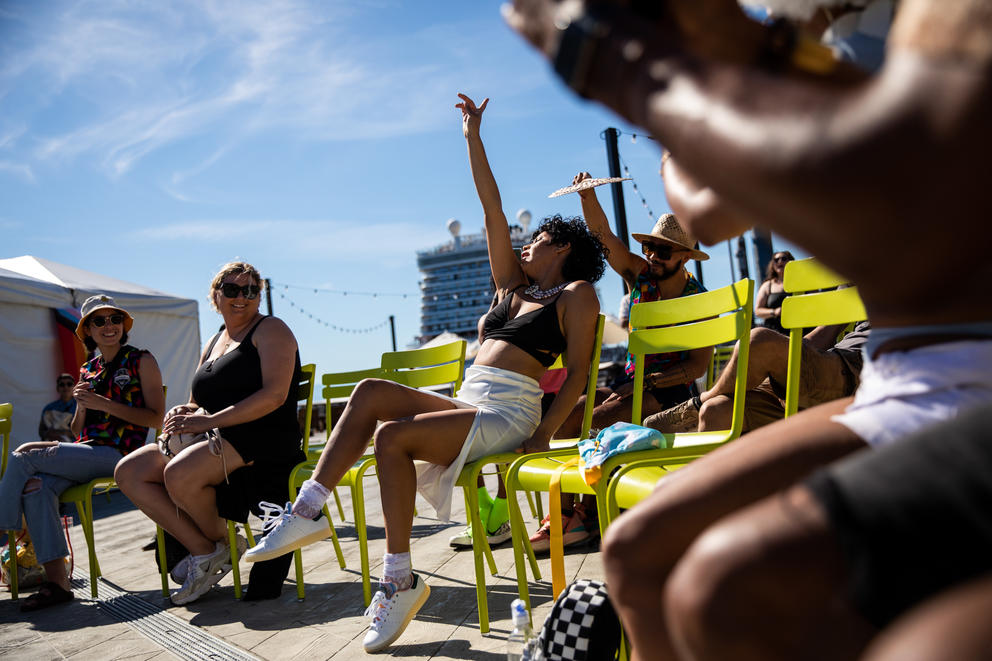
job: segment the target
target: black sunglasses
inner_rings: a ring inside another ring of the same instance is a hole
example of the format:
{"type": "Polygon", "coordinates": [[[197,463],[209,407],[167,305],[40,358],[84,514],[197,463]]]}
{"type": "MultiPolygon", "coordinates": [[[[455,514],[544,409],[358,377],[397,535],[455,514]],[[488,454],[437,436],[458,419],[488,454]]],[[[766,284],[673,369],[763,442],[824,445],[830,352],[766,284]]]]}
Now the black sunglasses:
{"type": "Polygon", "coordinates": [[[63,380],[65,381],[61,381],[57,382],[57,387],[73,387],[75,382],[67,380],[63,380]]]}
{"type": "Polygon", "coordinates": [[[241,294],[248,300],[253,300],[257,298],[260,292],[260,287],[254,284],[241,286],[234,283],[222,283],[219,288],[223,295],[229,299],[235,299],[241,294]]]}
{"type": "Polygon", "coordinates": [[[779,262],[787,262],[792,261],[792,258],[785,256],[775,256],[772,261],[779,262]]]}
{"type": "Polygon", "coordinates": [[[642,253],[646,255],[650,252],[663,261],[670,259],[676,250],[669,244],[661,244],[649,242],[642,242],[641,245],[642,253]]]}
{"type": "Polygon", "coordinates": [[[100,316],[100,317],[95,316],[90,318],[89,325],[94,327],[101,328],[107,324],[108,322],[114,325],[121,325],[125,317],[121,314],[112,314],[105,317],[100,316]]]}

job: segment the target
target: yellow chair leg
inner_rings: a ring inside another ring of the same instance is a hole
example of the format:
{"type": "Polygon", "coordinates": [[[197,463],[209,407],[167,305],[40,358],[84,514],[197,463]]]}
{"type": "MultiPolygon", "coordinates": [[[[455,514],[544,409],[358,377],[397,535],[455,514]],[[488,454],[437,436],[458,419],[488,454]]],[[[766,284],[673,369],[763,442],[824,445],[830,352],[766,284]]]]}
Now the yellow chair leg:
{"type": "Polygon", "coordinates": [[[333,494],[337,509],[339,513],[340,520],[343,522],[345,521],[345,515],[343,509],[342,503],[336,487],[333,490],[333,494]]]}
{"type": "Polygon", "coordinates": [[[371,586],[368,543],[364,502],[363,475],[363,470],[353,482],[351,489],[356,531],[359,543],[363,590],[363,600],[366,607],[371,603],[371,586]]]}
{"type": "Polygon", "coordinates": [[[74,503],[80,517],[81,523],[88,548],[88,554],[90,570],[91,597],[96,600],[98,596],[98,590],[97,583],[101,573],[95,550],[94,532],[93,531],[91,491],[87,489],[87,497],[74,503]]]}
{"type": "MultiPolygon", "coordinates": [[[[481,521],[478,510],[478,493],[474,487],[463,488],[466,505],[466,511],[472,533],[472,544],[476,583],[477,601],[479,616],[480,633],[487,634],[490,628],[489,623],[488,604],[486,592],[486,582],[483,566],[483,555],[485,555],[490,564],[490,568],[495,575],[495,564],[484,533],[485,524],[481,521]]],[[[476,479],[471,479],[473,486],[476,479]]]]}
{"type": "MultiPolygon", "coordinates": [[[[542,521],[544,517],[543,502],[540,493],[534,491],[534,498],[536,506],[532,508],[535,517],[538,521],[542,521]]],[[[526,492],[528,497],[528,501],[530,501],[530,492],[526,492]]]]}
{"type": "Polygon", "coordinates": [[[164,531],[160,526],[156,526],[157,551],[159,560],[162,588],[162,594],[165,599],[169,597],[168,572],[165,545],[164,531]]]}
{"type": "Polygon", "coordinates": [[[245,522],[244,528],[249,547],[250,548],[255,546],[255,539],[252,531],[249,525],[245,522]]]}

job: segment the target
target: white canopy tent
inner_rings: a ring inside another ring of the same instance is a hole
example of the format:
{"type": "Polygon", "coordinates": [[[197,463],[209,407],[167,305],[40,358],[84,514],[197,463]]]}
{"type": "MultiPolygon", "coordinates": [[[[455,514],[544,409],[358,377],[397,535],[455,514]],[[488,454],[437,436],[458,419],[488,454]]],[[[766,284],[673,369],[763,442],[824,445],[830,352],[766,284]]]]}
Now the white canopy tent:
{"type": "Polygon", "coordinates": [[[31,256],[0,259],[0,402],[13,402],[14,409],[11,445],[37,439],[37,429],[42,407],[56,398],[55,379],[63,369],[53,309],[78,308],[86,298],[94,294],[105,293],[130,312],[135,321],[129,336],[129,344],[152,352],[161,368],[164,384],[168,387],[167,408],[188,400],[190,384],[200,353],[200,344],[197,302],[110,277],[31,256]]]}

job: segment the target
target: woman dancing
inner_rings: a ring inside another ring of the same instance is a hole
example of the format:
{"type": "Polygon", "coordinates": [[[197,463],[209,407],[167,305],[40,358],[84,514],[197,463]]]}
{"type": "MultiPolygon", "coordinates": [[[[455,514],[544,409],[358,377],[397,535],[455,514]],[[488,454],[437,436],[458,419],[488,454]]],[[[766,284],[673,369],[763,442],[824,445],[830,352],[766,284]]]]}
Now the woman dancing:
{"type": "Polygon", "coordinates": [[[593,284],[605,270],[604,246],[580,219],[563,220],[559,215],[544,220],[517,260],[512,248],[509,229],[480,135],[481,118],[489,99],[479,106],[460,93],[463,128],[473,177],[484,211],[490,263],[499,301],[484,319],[482,346],[454,399],[378,379],[367,379],[357,386],[318,463],[314,476],[304,484],[294,504],[271,533],[245,555],[248,561],[260,561],[281,555],[328,536],[327,523],[319,520],[320,510],[331,490],[364,451],[372,437],[377,461],[387,545],[382,579],[367,613],[372,620],[363,644],[367,652],[381,651],[395,641],[426,601],[430,588],[412,571],[409,546],[417,487],[444,520],[448,518],[453,485],[464,464],[489,454],[517,449],[539,451],[548,449],[550,439],[585,387],[599,306],[593,284]],[[549,412],[541,418],[539,378],[563,351],[569,355],[570,372],[549,412]],[[414,460],[428,462],[422,470],[414,460]]]}

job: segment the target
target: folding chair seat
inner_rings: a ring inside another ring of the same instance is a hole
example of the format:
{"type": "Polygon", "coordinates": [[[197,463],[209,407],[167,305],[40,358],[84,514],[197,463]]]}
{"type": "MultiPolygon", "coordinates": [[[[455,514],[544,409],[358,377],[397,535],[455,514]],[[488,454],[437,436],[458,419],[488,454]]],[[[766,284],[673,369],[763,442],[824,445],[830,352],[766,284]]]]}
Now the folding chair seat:
{"type": "Polygon", "coordinates": [[[561,492],[596,495],[600,532],[605,531],[611,519],[607,490],[611,473],[620,466],[637,461],[654,461],[657,465],[684,464],[739,436],[743,425],[743,407],[753,299],[753,281],[746,279],[714,291],[676,299],[637,304],[631,308],[630,318],[631,330],[628,347],[636,366],[633,389],[632,423],[639,424],[641,420],[645,355],[710,347],[734,340],[740,343],[731,429],[721,431],[663,434],[666,448],[619,454],[607,460],[602,467],[603,478],[593,486],[586,484],[577,465],[562,470],[562,465],[578,455],[575,449],[561,450],[524,456],[512,463],[507,474],[507,489],[510,505],[516,567],[521,598],[529,604],[529,595],[522,560],[530,541],[514,496],[518,490],[548,491],[554,474],[559,472],[561,492]]]}

